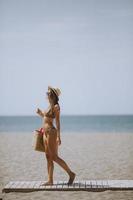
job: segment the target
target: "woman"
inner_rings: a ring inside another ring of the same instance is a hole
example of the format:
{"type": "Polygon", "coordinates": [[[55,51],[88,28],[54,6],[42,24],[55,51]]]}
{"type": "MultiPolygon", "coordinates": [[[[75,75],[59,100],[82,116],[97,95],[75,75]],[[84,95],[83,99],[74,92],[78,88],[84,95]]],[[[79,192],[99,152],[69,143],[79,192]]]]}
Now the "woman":
{"type": "Polygon", "coordinates": [[[49,107],[47,111],[43,112],[38,108],[37,110],[37,114],[39,114],[44,120],[44,130],[43,139],[45,146],[45,153],[47,161],[48,179],[48,181],[41,185],[52,185],[53,183],[53,179],[54,161],[60,165],[68,174],[69,175],[69,179],[68,184],[72,184],[76,175],[75,173],[71,171],[71,170],[68,166],[65,161],[58,156],[58,145],[61,145],[60,128],[60,107],[58,102],[59,100],[59,96],[61,93],[59,89],[60,88],[54,88],[50,86],[48,86],[48,92],[46,92],[49,103],[49,107]],[[53,125],[53,121],[55,117],[56,125],[56,129],[53,125]]]}

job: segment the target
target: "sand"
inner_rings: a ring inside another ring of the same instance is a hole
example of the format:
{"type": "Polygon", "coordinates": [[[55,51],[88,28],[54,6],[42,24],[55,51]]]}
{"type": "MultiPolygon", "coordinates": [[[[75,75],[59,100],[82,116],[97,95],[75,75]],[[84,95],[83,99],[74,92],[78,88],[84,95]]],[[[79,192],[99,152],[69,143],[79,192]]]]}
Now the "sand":
{"type": "MultiPolygon", "coordinates": [[[[62,143],[59,147],[59,154],[61,158],[63,158],[70,167],[77,175],[75,180],[98,179],[133,179],[133,133],[67,133],[62,133],[61,135],[62,143]]],[[[33,133],[0,133],[0,190],[10,181],[24,180],[28,181],[33,180],[38,181],[36,180],[47,181],[47,167],[46,159],[44,153],[38,152],[33,150],[31,144],[33,133]]],[[[36,191],[38,192],[24,193],[11,193],[1,194],[0,192],[0,197],[4,197],[4,199],[13,200],[17,199],[22,200],[34,200],[38,199],[40,200],[44,199],[53,200],[59,199],[68,200],[75,200],[79,199],[92,200],[103,200],[105,199],[110,200],[114,199],[129,200],[133,199],[133,191],[109,191],[101,192],[73,191],[36,191]]],[[[68,176],[64,170],[59,166],[55,162],[54,169],[54,180],[68,180],[68,176]]]]}

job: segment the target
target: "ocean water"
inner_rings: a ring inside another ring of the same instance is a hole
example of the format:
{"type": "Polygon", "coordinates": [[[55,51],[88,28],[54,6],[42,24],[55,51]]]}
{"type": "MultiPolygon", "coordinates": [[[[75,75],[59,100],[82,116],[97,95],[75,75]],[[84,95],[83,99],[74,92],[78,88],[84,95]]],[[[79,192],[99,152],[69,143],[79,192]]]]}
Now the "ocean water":
{"type": "MultiPolygon", "coordinates": [[[[60,121],[61,128],[61,132],[67,133],[70,132],[86,132],[90,133],[99,132],[129,132],[133,133],[133,115],[104,115],[98,116],[100,115],[88,116],[70,116],[66,115],[68,116],[61,116],[60,121]]],[[[7,116],[1,116],[0,119],[0,132],[31,132],[38,128],[42,126],[42,119],[36,116],[15,116],[9,117],[11,116],[5,117],[7,116]]],[[[55,119],[54,121],[54,126],[55,124],[55,119]]]]}

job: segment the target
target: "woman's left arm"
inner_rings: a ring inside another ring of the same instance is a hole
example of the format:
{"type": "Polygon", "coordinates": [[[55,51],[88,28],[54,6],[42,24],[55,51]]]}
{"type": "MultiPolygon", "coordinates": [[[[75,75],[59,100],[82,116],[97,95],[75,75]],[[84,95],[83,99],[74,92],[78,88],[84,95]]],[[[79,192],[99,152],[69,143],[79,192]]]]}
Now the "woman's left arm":
{"type": "Polygon", "coordinates": [[[57,138],[59,145],[61,144],[60,133],[60,109],[59,105],[55,105],[54,107],[55,115],[56,124],[57,132],[57,138]]]}

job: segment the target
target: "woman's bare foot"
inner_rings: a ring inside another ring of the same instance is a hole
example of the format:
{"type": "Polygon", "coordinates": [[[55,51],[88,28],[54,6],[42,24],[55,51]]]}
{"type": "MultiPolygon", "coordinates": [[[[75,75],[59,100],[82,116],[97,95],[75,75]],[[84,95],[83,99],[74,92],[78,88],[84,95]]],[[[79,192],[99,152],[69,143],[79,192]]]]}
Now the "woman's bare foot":
{"type": "Polygon", "coordinates": [[[39,186],[53,185],[53,181],[48,181],[44,183],[39,186]]]}
{"type": "Polygon", "coordinates": [[[72,172],[69,179],[68,183],[69,185],[72,184],[75,178],[76,174],[73,172],[72,172]]]}

